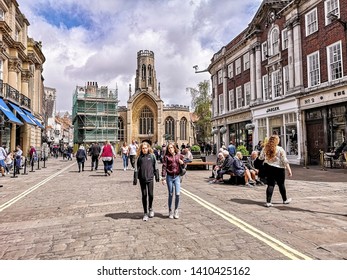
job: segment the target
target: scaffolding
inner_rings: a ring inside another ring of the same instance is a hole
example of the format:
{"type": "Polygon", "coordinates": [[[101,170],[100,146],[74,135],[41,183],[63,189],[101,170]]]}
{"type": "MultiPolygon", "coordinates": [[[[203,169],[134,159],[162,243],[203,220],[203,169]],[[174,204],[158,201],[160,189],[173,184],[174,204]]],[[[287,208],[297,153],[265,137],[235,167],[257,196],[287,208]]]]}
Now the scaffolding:
{"type": "Polygon", "coordinates": [[[87,86],[77,86],[73,98],[73,106],[72,115],[74,130],[74,144],[90,144],[96,142],[103,142],[107,140],[114,144],[118,138],[118,89],[110,89],[106,86],[102,86],[99,88],[97,82],[87,82],[87,86]]]}

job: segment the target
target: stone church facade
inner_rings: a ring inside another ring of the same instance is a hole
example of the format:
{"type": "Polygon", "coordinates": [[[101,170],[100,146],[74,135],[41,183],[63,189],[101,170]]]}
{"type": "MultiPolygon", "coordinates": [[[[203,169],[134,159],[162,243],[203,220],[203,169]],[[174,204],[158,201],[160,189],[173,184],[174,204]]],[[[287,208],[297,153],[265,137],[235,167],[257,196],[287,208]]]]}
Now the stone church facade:
{"type": "Polygon", "coordinates": [[[148,141],[153,144],[161,145],[168,142],[176,142],[180,147],[182,143],[186,144],[188,143],[192,145],[194,142],[193,131],[192,114],[189,110],[189,106],[185,106],[176,104],[172,105],[166,105],[161,98],[160,93],[160,83],[158,83],[156,74],[154,52],[147,50],[142,50],[137,53],[137,64],[134,93],[132,90],[131,85],[129,85],[129,98],[127,101],[127,106],[120,106],[118,120],[119,128],[118,137],[118,142],[121,146],[125,142],[130,143],[133,139],[139,142],[148,141]]]}

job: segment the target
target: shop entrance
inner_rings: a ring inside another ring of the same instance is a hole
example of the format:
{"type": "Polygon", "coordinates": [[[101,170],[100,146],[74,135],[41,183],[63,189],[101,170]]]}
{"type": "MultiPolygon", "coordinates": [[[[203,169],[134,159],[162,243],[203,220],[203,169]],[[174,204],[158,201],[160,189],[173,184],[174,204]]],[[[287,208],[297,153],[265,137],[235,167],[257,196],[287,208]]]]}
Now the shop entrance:
{"type": "Polygon", "coordinates": [[[306,122],[307,134],[307,146],[308,160],[309,164],[311,164],[315,165],[320,163],[320,154],[319,150],[325,150],[326,144],[324,140],[324,135],[323,122],[308,122],[307,124],[306,122]]]}

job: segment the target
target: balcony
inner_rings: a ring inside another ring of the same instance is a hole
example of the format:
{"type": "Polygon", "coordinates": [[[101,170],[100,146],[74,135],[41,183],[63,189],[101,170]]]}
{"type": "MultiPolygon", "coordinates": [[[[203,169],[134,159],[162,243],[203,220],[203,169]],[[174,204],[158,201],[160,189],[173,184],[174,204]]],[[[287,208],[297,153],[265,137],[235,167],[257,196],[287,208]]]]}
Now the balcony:
{"type": "Polygon", "coordinates": [[[11,86],[5,83],[3,83],[3,80],[0,80],[0,97],[14,101],[22,107],[24,107],[31,110],[31,99],[26,96],[22,94],[17,90],[11,86]]]}

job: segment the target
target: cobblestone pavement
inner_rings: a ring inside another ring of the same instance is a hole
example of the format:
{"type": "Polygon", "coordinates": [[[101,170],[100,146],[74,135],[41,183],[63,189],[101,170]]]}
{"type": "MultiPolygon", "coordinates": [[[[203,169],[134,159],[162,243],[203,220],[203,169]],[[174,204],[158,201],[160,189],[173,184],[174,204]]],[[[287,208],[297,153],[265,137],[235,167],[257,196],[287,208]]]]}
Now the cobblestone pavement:
{"type": "Polygon", "coordinates": [[[7,177],[1,178],[0,199],[0,259],[155,259],[212,259],[261,260],[276,259],[280,260],[309,258],[313,259],[336,260],[347,259],[347,247],[346,170],[336,172],[293,167],[294,176],[286,182],[288,196],[294,199],[290,205],[283,205],[277,187],[273,196],[274,208],[264,208],[265,186],[250,188],[225,184],[207,184],[211,171],[205,170],[188,171],[183,180],[179,219],[167,219],[167,187],[156,182],[154,203],[155,217],[146,222],[142,221],[142,206],[139,186],[132,186],[132,170],[123,171],[121,167],[121,159],[117,158],[113,174],[109,177],[105,177],[102,170],[90,171],[90,160],[86,164],[86,171],[78,173],[76,162],[51,159],[47,162],[47,168],[14,178],[7,177]],[[318,179],[316,172],[327,174],[318,179]],[[333,181],[330,176],[339,177],[339,181],[333,181]]]}

